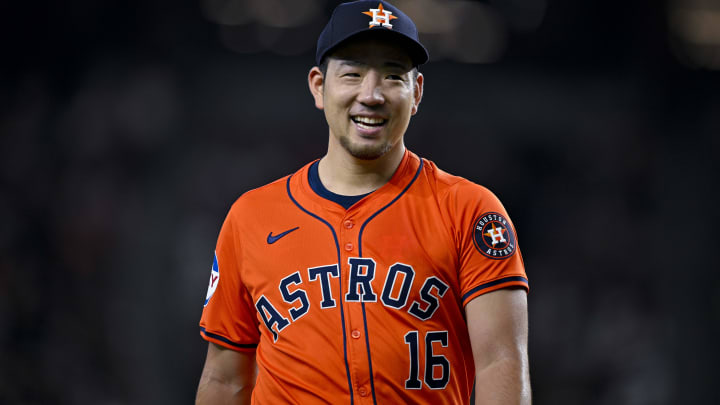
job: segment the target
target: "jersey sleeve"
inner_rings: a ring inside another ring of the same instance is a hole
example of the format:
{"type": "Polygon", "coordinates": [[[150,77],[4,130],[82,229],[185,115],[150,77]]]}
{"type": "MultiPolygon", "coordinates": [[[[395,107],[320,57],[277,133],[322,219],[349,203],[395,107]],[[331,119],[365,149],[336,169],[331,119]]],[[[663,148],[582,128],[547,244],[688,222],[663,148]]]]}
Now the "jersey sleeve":
{"type": "Polygon", "coordinates": [[[233,350],[243,351],[254,350],[257,346],[260,337],[256,312],[251,297],[242,281],[242,259],[240,255],[240,240],[232,208],[221,228],[216,247],[206,299],[200,322],[200,334],[206,340],[233,350]]]}
{"type": "Polygon", "coordinates": [[[486,188],[467,181],[456,184],[456,192],[454,198],[456,228],[458,244],[459,268],[459,279],[463,306],[478,296],[499,289],[511,287],[520,287],[528,290],[529,286],[514,227],[505,209],[497,197],[486,188]]]}

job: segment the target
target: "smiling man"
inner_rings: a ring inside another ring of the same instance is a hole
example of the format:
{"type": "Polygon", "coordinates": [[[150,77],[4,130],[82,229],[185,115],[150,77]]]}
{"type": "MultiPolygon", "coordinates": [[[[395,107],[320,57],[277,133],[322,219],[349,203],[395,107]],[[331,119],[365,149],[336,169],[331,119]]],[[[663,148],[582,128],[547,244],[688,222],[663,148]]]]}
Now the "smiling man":
{"type": "Polygon", "coordinates": [[[422,98],[424,78],[416,68],[429,59],[411,19],[389,3],[375,0],[344,3],[337,7],[318,41],[316,66],[309,71],[308,84],[317,108],[324,111],[329,130],[327,154],[291,175],[244,194],[233,205],[220,231],[204,310],[200,323],[202,337],[210,343],[197,395],[197,404],[245,403],[348,404],[469,404],[474,388],[476,404],[530,404],[530,390],[527,351],[527,279],[512,223],[500,201],[486,188],[440,170],[435,164],[406,150],[403,140],[411,118],[417,112],[422,98]]]}

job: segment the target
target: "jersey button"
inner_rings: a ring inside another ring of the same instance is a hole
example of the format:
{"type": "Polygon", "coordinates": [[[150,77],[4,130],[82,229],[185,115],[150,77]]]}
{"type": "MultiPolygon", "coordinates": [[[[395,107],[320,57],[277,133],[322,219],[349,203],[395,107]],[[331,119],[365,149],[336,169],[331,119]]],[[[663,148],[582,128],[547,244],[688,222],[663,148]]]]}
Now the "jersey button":
{"type": "Polygon", "coordinates": [[[346,229],[350,229],[353,228],[354,224],[355,223],[351,220],[347,220],[345,221],[344,222],[344,226],[346,229]]]}
{"type": "Polygon", "coordinates": [[[353,244],[348,242],[349,243],[346,243],[344,247],[346,251],[352,251],[353,249],[353,244]]]}
{"type": "Polygon", "coordinates": [[[361,335],[360,331],[358,330],[353,330],[351,333],[352,338],[357,339],[359,339],[361,335]]]}
{"type": "Polygon", "coordinates": [[[368,390],[364,387],[360,387],[358,391],[359,395],[364,397],[368,395],[368,390]]]}

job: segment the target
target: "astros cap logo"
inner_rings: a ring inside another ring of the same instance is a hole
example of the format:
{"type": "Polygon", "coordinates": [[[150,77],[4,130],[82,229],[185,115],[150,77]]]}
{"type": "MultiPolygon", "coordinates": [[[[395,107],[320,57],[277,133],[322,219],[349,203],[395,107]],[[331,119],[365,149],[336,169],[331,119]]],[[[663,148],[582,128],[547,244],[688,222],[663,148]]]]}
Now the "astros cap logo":
{"type": "Polygon", "coordinates": [[[389,23],[393,19],[397,19],[398,17],[392,15],[392,12],[384,10],[382,3],[379,3],[378,9],[370,9],[369,11],[361,12],[364,14],[372,17],[373,19],[369,24],[369,28],[382,25],[382,26],[392,30],[392,24],[389,23]]]}

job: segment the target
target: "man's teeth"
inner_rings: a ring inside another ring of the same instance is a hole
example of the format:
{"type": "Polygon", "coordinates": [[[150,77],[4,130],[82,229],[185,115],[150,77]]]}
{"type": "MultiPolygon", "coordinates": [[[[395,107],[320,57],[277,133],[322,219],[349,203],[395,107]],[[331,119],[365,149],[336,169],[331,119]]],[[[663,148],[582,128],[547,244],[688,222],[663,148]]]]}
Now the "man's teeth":
{"type": "Polygon", "coordinates": [[[352,118],[356,123],[370,125],[380,125],[384,123],[385,121],[384,119],[380,118],[366,117],[356,116],[352,118]]]}

